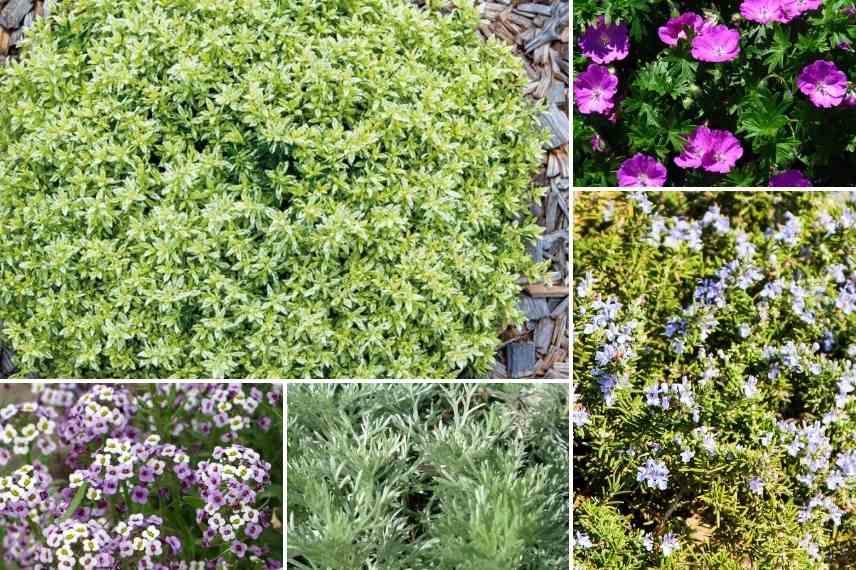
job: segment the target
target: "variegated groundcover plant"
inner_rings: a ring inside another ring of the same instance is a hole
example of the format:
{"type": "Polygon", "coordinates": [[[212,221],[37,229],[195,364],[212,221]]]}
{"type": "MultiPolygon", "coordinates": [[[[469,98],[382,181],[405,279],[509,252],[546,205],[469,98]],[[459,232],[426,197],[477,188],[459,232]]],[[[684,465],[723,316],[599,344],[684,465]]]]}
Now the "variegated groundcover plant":
{"type": "Polygon", "coordinates": [[[0,70],[0,342],[12,346],[21,375],[70,378],[161,377],[448,377],[485,375],[493,362],[500,329],[523,318],[517,306],[521,273],[536,281],[545,269],[532,261],[524,245],[540,232],[527,206],[540,191],[529,185],[545,139],[535,120],[538,109],[521,95],[526,75],[507,45],[477,36],[478,14],[471,4],[452,11],[398,0],[77,0],[57,3],[51,21],[39,21],[28,35],[21,60],[0,70]]]}
{"type": "Polygon", "coordinates": [[[856,3],[852,0],[717,0],[703,3],[679,0],[581,0],[575,2],[574,157],[575,186],[776,186],[781,187],[826,186],[856,186],[852,165],[856,162],[856,3]]]}
{"type": "Polygon", "coordinates": [[[574,400],[573,411],[575,569],[681,569],[840,569],[856,567],[856,195],[831,192],[582,193],[575,200],[574,400]]]}
{"type": "Polygon", "coordinates": [[[273,570],[282,568],[283,537],[282,530],[282,386],[242,384],[180,384],[139,385],[126,388],[84,384],[33,385],[33,400],[0,406],[0,568],[19,570],[232,570],[273,570]]]}

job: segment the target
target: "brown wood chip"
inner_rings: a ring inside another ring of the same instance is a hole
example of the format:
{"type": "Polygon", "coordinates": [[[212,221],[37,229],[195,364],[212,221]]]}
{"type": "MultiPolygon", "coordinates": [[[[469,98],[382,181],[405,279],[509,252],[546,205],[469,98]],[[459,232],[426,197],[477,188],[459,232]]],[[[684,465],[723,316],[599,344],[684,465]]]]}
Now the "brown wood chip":
{"type": "Polygon", "coordinates": [[[560,167],[560,163],[558,158],[555,153],[551,152],[548,156],[547,172],[547,176],[552,178],[558,175],[561,171],[560,167]]]}
{"type": "Polygon", "coordinates": [[[556,150],[555,154],[559,161],[560,169],[560,175],[564,177],[569,177],[569,160],[567,152],[564,150],[556,150]]]}
{"type": "Polygon", "coordinates": [[[11,44],[11,34],[4,29],[0,29],[0,55],[4,56],[8,54],[9,48],[11,44]]]}
{"type": "Polygon", "coordinates": [[[518,29],[518,33],[533,26],[531,20],[521,15],[514,13],[510,14],[510,20],[519,27],[518,29]]]}
{"type": "Polygon", "coordinates": [[[530,284],[525,287],[526,291],[530,296],[538,298],[561,298],[569,295],[569,286],[556,285],[552,286],[548,286],[544,284],[530,284]]]}

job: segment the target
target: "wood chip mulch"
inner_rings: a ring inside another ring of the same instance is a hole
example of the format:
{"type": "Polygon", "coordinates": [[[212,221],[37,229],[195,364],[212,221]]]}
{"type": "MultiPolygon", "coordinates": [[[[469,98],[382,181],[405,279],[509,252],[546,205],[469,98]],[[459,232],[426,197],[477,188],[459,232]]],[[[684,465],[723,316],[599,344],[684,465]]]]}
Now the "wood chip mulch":
{"type": "Polygon", "coordinates": [[[547,106],[540,118],[541,124],[551,132],[552,138],[545,148],[543,166],[532,184],[550,188],[542,202],[532,204],[531,209],[544,231],[543,236],[530,251],[535,260],[550,260],[552,286],[521,281],[523,288],[519,308],[528,317],[524,326],[507,328],[501,335],[503,341],[490,377],[498,379],[538,378],[569,379],[569,154],[569,1],[524,2],[513,0],[480,3],[483,20],[478,32],[485,38],[498,37],[511,45],[514,52],[521,58],[530,81],[524,90],[525,95],[547,106]]]}

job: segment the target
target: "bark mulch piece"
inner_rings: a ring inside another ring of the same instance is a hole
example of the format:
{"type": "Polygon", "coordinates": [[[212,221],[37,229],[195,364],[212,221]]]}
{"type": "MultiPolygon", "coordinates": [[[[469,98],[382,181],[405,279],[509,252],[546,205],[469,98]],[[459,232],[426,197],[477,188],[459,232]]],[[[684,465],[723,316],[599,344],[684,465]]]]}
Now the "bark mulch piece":
{"type": "Polygon", "coordinates": [[[506,345],[507,365],[512,377],[517,378],[526,377],[532,375],[535,369],[536,353],[536,345],[532,342],[516,342],[506,345]]]}

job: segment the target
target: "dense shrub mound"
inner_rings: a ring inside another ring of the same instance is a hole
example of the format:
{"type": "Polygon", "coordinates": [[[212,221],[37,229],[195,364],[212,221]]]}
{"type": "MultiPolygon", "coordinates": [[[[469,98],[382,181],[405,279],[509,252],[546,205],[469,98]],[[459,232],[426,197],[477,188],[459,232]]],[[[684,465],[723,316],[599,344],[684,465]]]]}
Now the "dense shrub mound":
{"type": "Polygon", "coordinates": [[[575,556],[580,569],[623,568],[812,569],[853,568],[856,563],[856,518],[853,513],[856,479],[856,210],[828,193],[638,193],[634,197],[585,193],[575,203],[575,274],[580,277],[575,298],[574,434],[575,556]]]}
{"type": "Polygon", "coordinates": [[[567,386],[555,384],[441,385],[436,383],[396,385],[291,385],[288,390],[288,567],[303,570],[405,570],[424,567],[440,570],[540,570],[568,568],[568,441],[567,386]]]}
{"type": "Polygon", "coordinates": [[[41,21],[32,34],[24,61],[0,72],[0,316],[23,371],[54,376],[445,376],[485,371],[492,360],[498,328],[516,319],[516,274],[533,270],[523,245],[537,230],[527,221],[528,185],[542,138],[536,130],[532,106],[518,96],[523,80],[511,52],[496,42],[484,42],[473,32],[478,18],[471,8],[447,14],[419,9],[403,0],[236,1],[83,0],[64,3],[51,28],[41,21]]]}

